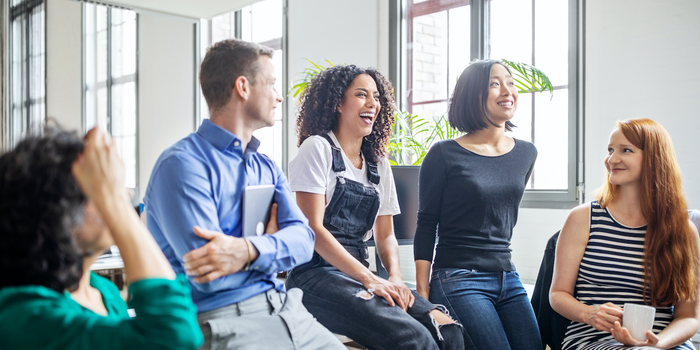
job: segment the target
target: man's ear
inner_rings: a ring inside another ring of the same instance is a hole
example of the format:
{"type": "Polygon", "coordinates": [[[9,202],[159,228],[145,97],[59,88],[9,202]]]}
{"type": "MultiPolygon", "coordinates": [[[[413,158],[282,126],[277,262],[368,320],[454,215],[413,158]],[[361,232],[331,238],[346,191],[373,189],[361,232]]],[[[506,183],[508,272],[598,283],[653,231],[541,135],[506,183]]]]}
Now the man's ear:
{"type": "Polygon", "coordinates": [[[250,92],[250,82],[245,76],[241,75],[234,81],[234,85],[233,87],[232,94],[238,95],[242,100],[247,100],[250,92]]]}

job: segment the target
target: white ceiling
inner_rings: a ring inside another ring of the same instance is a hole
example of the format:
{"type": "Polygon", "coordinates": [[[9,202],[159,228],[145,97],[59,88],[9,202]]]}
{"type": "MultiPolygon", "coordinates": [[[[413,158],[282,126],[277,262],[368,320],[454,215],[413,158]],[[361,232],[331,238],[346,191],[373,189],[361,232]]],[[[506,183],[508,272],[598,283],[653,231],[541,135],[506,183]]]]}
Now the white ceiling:
{"type": "MultiPolygon", "coordinates": [[[[193,18],[210,18],[220,14],[240,9],[261,0],[97,0],[93,2],[109,4],[131,8],[138,10],[144,10],[186,17],[193,18]]],[[[86,0],[76,0],[80,2],[86,0]]]]}

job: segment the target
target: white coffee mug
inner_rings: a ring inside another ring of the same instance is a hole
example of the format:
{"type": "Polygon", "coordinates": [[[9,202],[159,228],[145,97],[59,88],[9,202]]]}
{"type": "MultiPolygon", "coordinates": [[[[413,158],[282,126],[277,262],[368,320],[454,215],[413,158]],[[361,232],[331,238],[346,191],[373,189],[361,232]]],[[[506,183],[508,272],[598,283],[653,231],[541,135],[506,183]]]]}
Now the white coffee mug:
{"type": "Polygon", "coordinates": [[[646,332],[652,329],[655,317],[655,308],[650,306],[629,303],[625,303],[623,313],[623,327],[627,328],[631,336],[638,340],[643,341],[647,339],[646,332]]]}

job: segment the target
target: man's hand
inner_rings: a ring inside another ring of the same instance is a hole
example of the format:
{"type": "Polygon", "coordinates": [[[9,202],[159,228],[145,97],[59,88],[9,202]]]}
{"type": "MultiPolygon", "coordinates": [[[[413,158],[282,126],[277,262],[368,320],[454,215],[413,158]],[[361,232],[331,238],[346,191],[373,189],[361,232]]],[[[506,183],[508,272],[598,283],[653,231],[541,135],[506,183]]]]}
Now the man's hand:
{"type": "Polygon", "coordinates": [[[253,261],[258,257],[259,253],[252,243],[246,242],[245,238],[232,237],[219,232],[208,230],[195,226],[194,231],[197,235],[210,241],[202,247],[193,250],[183,256],[184,266],[188,275],[193,276],[197,276],[193,281],[197,283],[207,283],[221,277],[235,273],[241,270],[249,261],[253,261]]]}

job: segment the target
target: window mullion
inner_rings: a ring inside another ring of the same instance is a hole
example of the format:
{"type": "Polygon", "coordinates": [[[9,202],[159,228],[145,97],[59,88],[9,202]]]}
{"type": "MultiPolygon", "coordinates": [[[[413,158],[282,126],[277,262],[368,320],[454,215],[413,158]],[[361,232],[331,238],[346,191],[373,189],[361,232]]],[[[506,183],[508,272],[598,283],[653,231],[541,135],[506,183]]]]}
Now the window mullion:
{"type": "Polygon", "coordinates": [[[112,134],[112,86],[113,82],[112,77],[112,19],[112,9],[108,7],[106,12],[107,16],[106,22],[107,28],[107,50],[106,59],[107,81],[106,85],[107,89],[106,95],[107,109],[106,118],[107,116],[106,124],[106,128],[110,135],[112,134]]]}
{"type": "Polygon", "coordinates": [[[471,60],[488,58],[489,54],[488,45],[489,16],[488,15],[488,0],[473,0],[471,3],[471,20],[470,24],[471,40],[471,49],[470,47],[471,60]]]}
{"type": "Polygon", "coordinates": [[[234,12],[234,16],[235,38],[238,39],[242,39],[242,32],[243,34],[242,25],[242,10],[238,10],[234,12]]]}

